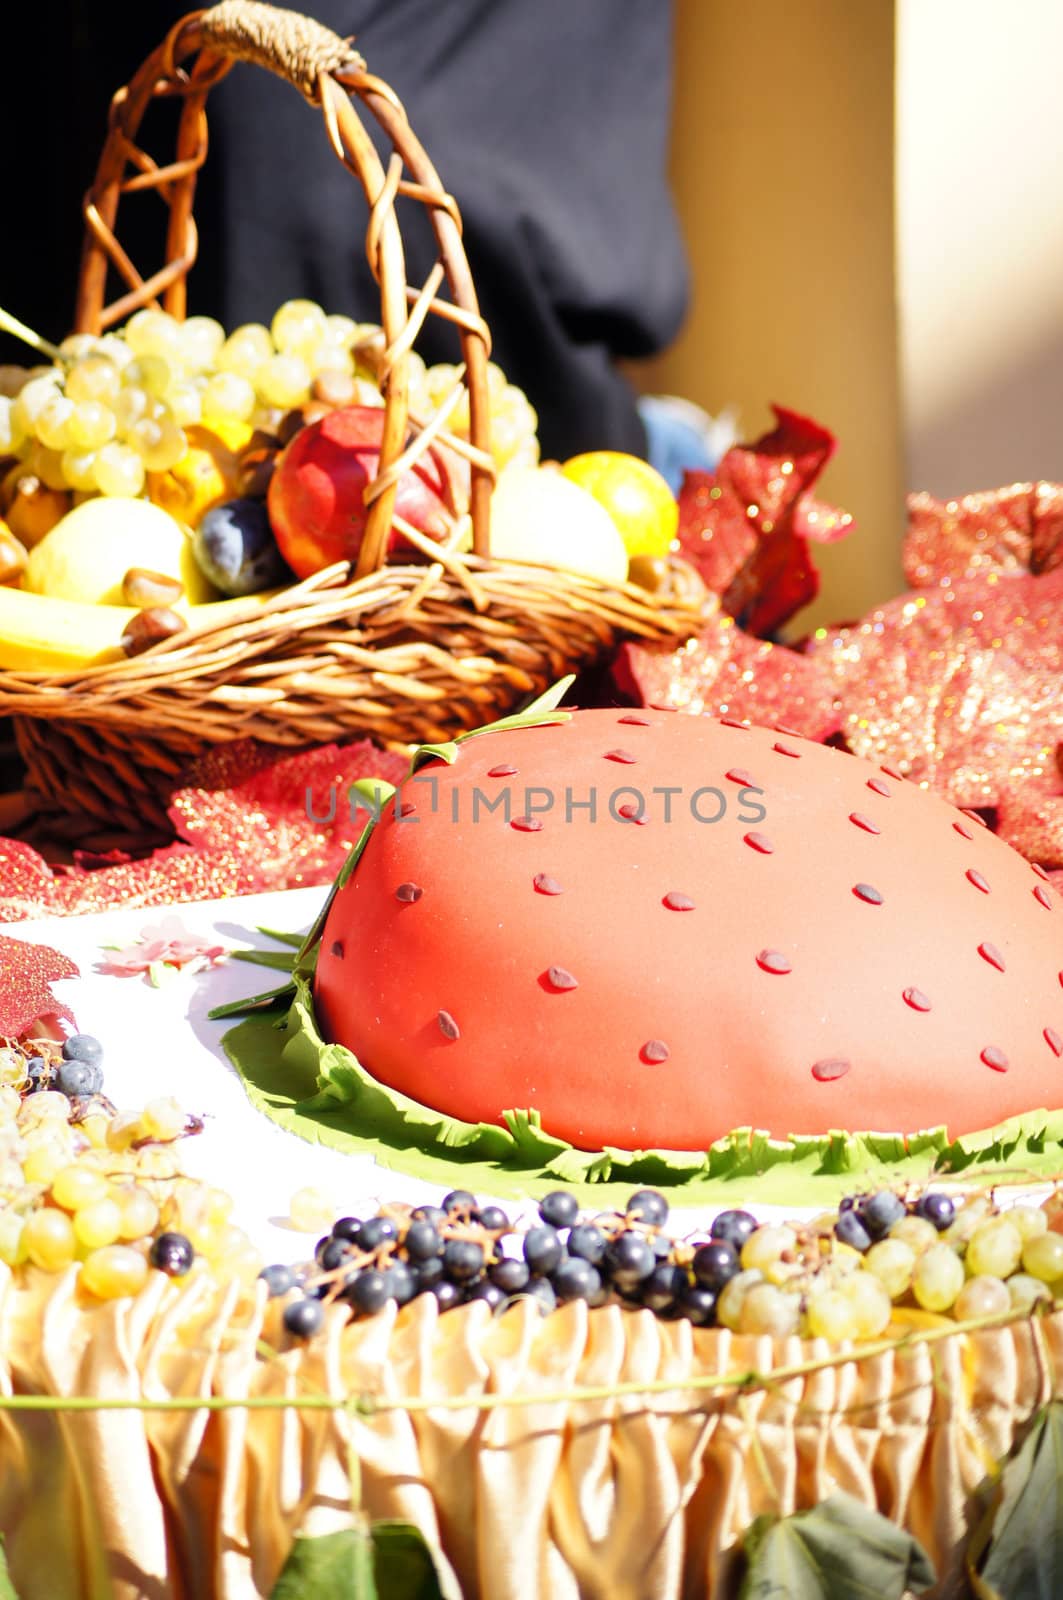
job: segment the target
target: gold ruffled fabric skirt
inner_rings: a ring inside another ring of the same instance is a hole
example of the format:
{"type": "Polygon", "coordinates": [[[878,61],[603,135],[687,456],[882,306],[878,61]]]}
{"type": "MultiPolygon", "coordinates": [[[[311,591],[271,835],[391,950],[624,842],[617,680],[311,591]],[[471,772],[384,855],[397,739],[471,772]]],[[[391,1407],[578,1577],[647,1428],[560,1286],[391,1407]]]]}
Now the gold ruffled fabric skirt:
{"type": "Polygon", "coordinates": [[[0,1411],[0,1523],[19,1600],[248,1600],[269,1595],[295,1536],[331,1532],[350,1524],[352,1451],[362,1505],[372,1518],[397,1518],[417,1524],[434,1551],[448,1600],[697,1600],[734,1592],[737,1541],[756,1515],[804,1510],[839,1488],[909,1528],[944,1576],[960,1566],[971,1492],[1010,1449],[1017,1429],[1062,1387],[1063,1313],[861,1357],[746,1389],[684,1389],[697,1376],[778,1372],[837,1354],[822,1342],[752,1338],[656,1320],[649,1312],[572,1305],[547,1318],[527,1304],[496,1317],[479,1304],[440,1316],[430,1295],[355,1325],[337,1308],[312,1344],[285,1348],[276,1304],[266,1304],[263,1287],[217,1286],[207,1275],[176,1284],[156,1273],[136,1299],[96,1305],[78,1294],[75,1270],[60,1278],[0,1268],[0,1387],[4,1392],[153,1402],[176,1396],[372,1396],[380,1410],[0,1411]],[[571,1400],[569,1390],[663,1381],[676,1384],[668,1393],[571,1400]],[[426,1402],[518,1394],[536,1397],[530,1405],[441,1409],[426,1402]]]}

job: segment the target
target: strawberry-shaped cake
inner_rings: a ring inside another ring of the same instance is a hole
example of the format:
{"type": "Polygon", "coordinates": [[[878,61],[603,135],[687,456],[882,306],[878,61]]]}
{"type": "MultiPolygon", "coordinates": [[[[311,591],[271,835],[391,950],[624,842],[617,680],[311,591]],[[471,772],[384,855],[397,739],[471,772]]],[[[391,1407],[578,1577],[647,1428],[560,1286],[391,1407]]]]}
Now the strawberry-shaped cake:
{"type": "Polygon", "coordinates": [[[946,1124],[953,1136],[988,1128],[1025,1110],[1063,1107],[1063,902],[1032,867],[973,818],[871,763],[790,734],[649,709],[575,712],[562,721],[469,736],[419,767],[384,808],[356,865],[332,902],[320,946],[314,996],[324,1036],[348,1047],[377,1080],[427,1106],[468,1122],[496,1123],[513,1107],[537,1110],[545,1129],[579,1148],[702,1150],[735,1128],[755,1126],[782,1138],[836,1129],[908,1132],[946,1124]]]}

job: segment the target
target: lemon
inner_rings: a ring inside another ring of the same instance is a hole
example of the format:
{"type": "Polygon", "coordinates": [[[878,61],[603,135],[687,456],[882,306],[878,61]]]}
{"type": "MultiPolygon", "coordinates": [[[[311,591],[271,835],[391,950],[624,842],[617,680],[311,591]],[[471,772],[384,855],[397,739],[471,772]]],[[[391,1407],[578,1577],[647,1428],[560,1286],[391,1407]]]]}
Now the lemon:
{"type": "Polygon", "coordinates": [[[500,474],[491,503],[491,552],[496,558],[551,566],[600,579],[608,583],[625,581],[629,562],[618,529],[597,501],[555,469],[510,465],[500,474]]]}
{"type": "Polygon", "coordinates": [[[122,605],[122,580],[131,567],[146,568],[181,581],[188,601],[195,605],[216,597],[194,558],[191,536],[179,522],[146,500],[100,497],[86,501],[65,515],[31,551],[23,578],[23,588],[38,595],[90,604],[122,605]]]}
{"type": "Polygon", "coordinates": [[[239,495],[239,454],[250,441],[253,431],[249,424],[232,419],[213,419],[210,425],[195,425],[185,429],[189,448],[169,471],[148,474],[148,497],[158,506],[189,526],[196,527],[206,511],[239,495]]]}
{"type": "Polygon", "coordinates": [[[597,451],[575,456],[564,463],[561,470],[566,478],[590,493],[609,514],[621,535],[629,558],[644,556],[658,557],[667,554],[678,530],[678,504],[666,481],[654,468],[642,459],[621,452],[597,451]]]}

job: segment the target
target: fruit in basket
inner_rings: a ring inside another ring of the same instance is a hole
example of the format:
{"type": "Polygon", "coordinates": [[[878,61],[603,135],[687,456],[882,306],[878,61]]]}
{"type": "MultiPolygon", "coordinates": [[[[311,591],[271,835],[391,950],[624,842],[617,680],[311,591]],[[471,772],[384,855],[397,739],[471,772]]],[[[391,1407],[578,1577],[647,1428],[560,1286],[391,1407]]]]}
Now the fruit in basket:
{"type": "Polygon", "coordinates": [[[23,464],[19,463],[11,469],[0,486],[0,510],[12,532],[28,550],[41,540],[71,508],[71,498],[68,492],[50,489],[23,464]]]}
{"type": "Polygon", "coordinates": [[[161,509],[145,501],[130,499],[92,498],[68,513],[29,554],[22,587],[36,594],[90,604],[121,605],[124,576],[132,567],[148,568],[181,583],[189,603],[198,604],[214,598],[214,591],[196,561],[188,531],[161,509]]]}
{"type": "MultiPolygon", "coordinates": [[[[703,1150],[736,1128],[762,1127],[775,1136],[820,1138],[839,1128],[902,1135],[947,1124],[954,1139],[1058,1104],[1063,1032],[1063,904],[1014,850],[954,808],[868,762],[792,735],[651,710],[575,712],[566,723],[487,731],[459,742],[453,761],[430,760],[398,791],[418,825],[389,805],[331,907],[320,945],[314,999],[324,1038],[347,1045],[372,1076],[423,1105],[470,1123],[501,1122],[510,1109],[538,1111],[546,1131],[580,1148],[703,1150]]],[[[876,1210],[860,1221],[868,1237],[889,1218],[876,1210]]]]}
{"type": "MultiPolygon", "coordinates": [[[[282,555],[298,577],[304,578],[338,561],[356,561],[369,515],[364,493],[377,472],[385,417],[380,407],[356,406],[334,411],[299,431],[277,459],[268,494],[269,517],[282,555]]],[[[399,478],[394,513],[422,532],[436,539],[446,537],[459,502],[458,473],[449,454],[432,447],[399,478]]],[[[395,528],[389,538],[389,550],[403,543],[402,534],[395,528]]]]}
{"type": "Polygon", "coordinates": [[[28,558],[26,549],[14,535],[6,522],[0,517],[0,584],[17,583],[20,579],[28,558]]]}
{"type": "Polygon", "coordinates": [[[510,466],[500,475],[491,504],[491,550],[495,558],[550,566],[612,583],[626,581],[629,560],[622,539],[610,516],[593,497],[552,468],[510,466]]]}
{"type": "Polygon", "coordinates": [[[241,472],[240,453],[250,442],[254,432],[248,423],[231,419],[214,419],[208,424],[197,424],[186,429],[187,447],[179,460],[166,472],[148,474],[147,493],[152,501],[185,525],[194,528],[207,510],[234,497],[239,491],[241,472]]]}
{"type": "Polygon", "coordinates": [[[240,498],[212,508],[203,517],[193,535],[193,547],[196,559],[208,580],[221,592],[233,596],[247,595],[281,585],[291,579],[273,532],[265,503],[260,499],[240,498]]]}
{"type": "Polygon", "coordinates": [[[666,481],[648,462],[626,453],[611,451],[587,452],[569,459],[561,466],[564,476],[591,494],[607,511],[620,533],[630,559],[641,557],[663,557],[668,553],[678,530],[678,503],[666,481]]]}

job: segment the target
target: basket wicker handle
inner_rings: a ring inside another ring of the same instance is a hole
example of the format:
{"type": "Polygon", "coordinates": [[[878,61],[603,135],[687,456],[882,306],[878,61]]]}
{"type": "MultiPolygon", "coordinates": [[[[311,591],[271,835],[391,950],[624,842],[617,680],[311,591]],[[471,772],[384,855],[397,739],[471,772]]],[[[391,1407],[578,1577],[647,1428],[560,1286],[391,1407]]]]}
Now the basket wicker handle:
{"type": "Polygon", "coordinates": [[[225,57],[259,65],[289,80],[309,98],[317,101],[319,77],[349,69],[364,70],[365,62],[351,44],[314,19],[255,0],[222,0],[199,17],[199,32],[205,44],[225,57]]]}
{"type": "Polygon", "coordinates": [[[185,315],[187,275],[196,258],[198,242],[193,213],[195,181],[207,153],[206,100],[210,90],[238,60],[264,67],[292,84],[321,112],[331,149],[360,183],[370,207],[366,250],[379,287],[385,349],[381,362],[385,418],[377,477],[365,493],[370,513],[358,558],[358,577],[381,568],[386,560],[398,473],[430,447],[432,427],[408,440],[408,356],[416,334],[430,315],[456,326],[461,339],[469,401],[469,443],[462,447],[471,465],[470,506],[475,554],[489,555],[489,507],[495,468],[489,451],[488,331],[480,313],[463,244],[458,210],[412,130],[400,101],[386,84],[369,74],[354,45],[308,17],[254,0],[222,0],[209,9],[191,14],[178,23],[112,103],[109,129],[94,183],[84,205],[86,230],[74,330],[96,334],[144,306],[163,306],[179,319],[185,315]],[[114,227],[122,194],[154,189],[170,208],[165,265],[148,277],[142,276],[118,240],[114,227]],[[407,285],[403,240],[394,202],[399,194],[420,202],[428,211],[439,249],[439,260],[423,287],[407,285]],[[153,99],[164,96],[183,99],[175,160],[161,167],[137,144],[141,120],[153,99]],[[356,99],[389,136],[394,152],[386,171],[355,107],[356,99]],[[128,291],[106,304],[107,278],[112,269],[124,280],[128,291]],[[449,300],[437,293],[445,281],[452,291],[449,300]]]}

